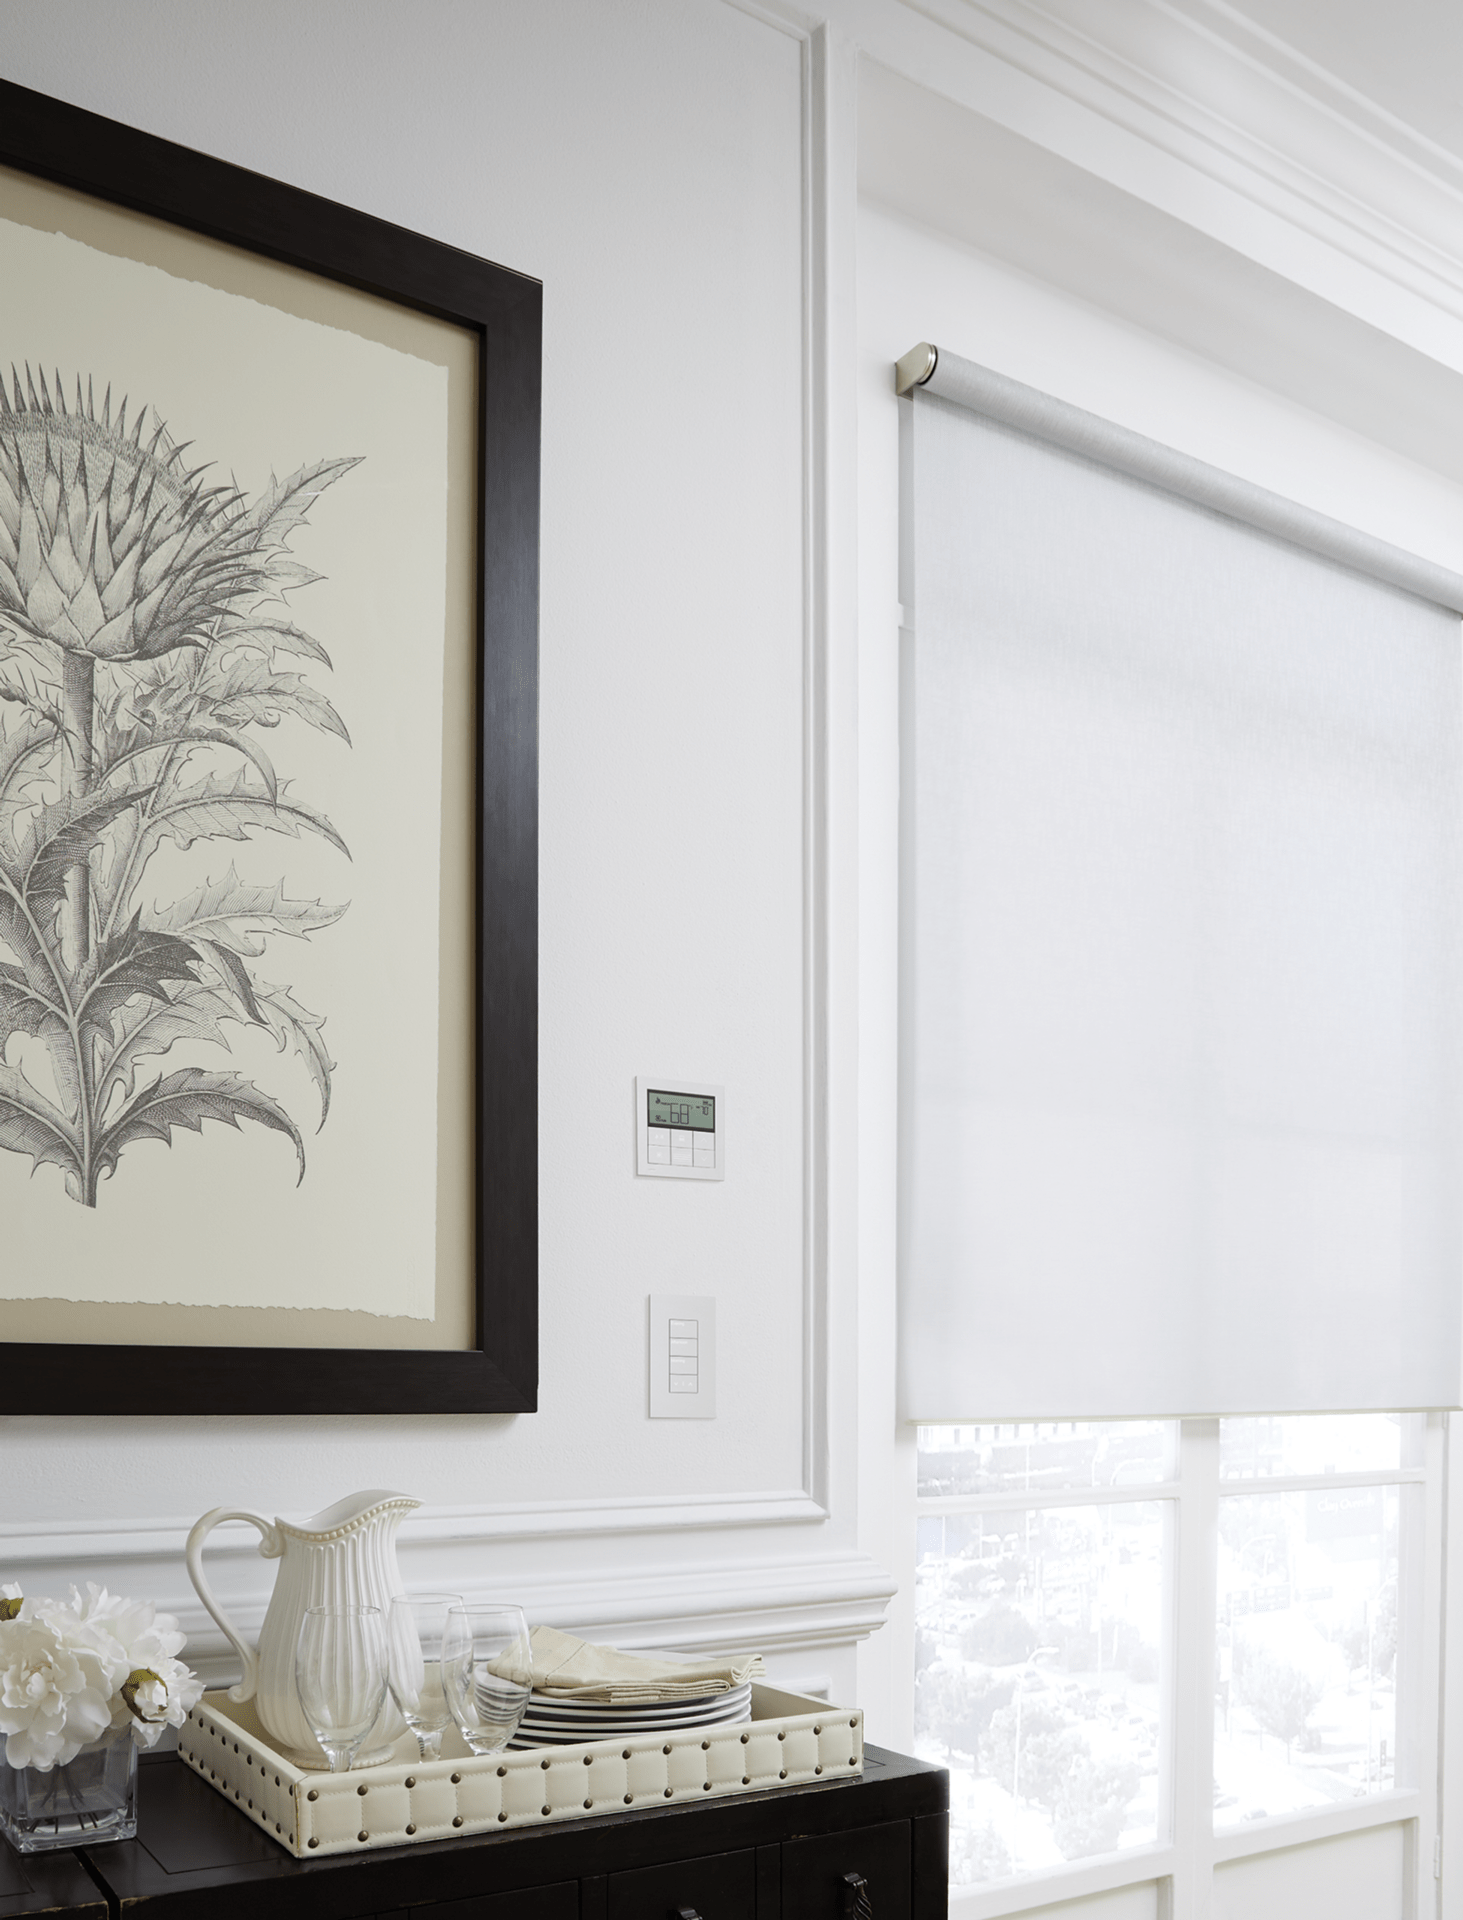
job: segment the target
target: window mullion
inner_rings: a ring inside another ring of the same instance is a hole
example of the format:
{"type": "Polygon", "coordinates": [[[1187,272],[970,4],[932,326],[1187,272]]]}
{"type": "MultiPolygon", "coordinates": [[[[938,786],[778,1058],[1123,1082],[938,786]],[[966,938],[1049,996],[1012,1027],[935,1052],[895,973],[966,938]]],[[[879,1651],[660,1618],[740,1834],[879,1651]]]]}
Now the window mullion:
{"type": "Polygon", "coordinates": [[[1177,1504],[1173,1630],[1171,1635],[1172,1763],[1174,1870],[1168,1920],[1210,1920],[1213,1882],[1213,1773],[1219,1454],[1219,1422],[1208,1419],[1182,1422],[1180,1444],[1180,1498],[1177,1504]]]}

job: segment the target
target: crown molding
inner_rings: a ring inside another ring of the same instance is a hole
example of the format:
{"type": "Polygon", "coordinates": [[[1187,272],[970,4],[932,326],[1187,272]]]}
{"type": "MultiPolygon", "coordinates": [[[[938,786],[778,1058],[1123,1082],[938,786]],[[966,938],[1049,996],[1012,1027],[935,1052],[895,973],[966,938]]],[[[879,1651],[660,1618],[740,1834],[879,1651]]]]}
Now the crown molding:
{"type": "Polygon", "coordinates": [[[1112,0],[1100,10],[1076,0],[901,0],[907,10],[923,15],[1227,188],[1453,316],[1463,317],[1463,164],[1409,131],[1230,8],[1203,6],[1203,19],[1158,0],[1112,0]]]}
{"type": "Polygon", "coordinates": [[[1450,368],[1463,368],[1463,171],[1453,158],[1213,0],[1016,0],[826,0],[842,17],[868,59],[1045,150],[1049,154],[1450,368]]]}

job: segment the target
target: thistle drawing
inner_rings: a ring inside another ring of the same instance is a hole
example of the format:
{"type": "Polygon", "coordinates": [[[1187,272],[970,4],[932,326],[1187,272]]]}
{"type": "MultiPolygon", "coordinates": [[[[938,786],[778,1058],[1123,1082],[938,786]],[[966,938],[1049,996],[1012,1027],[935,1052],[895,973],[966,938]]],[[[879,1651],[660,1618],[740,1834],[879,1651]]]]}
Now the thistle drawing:
{"type": "Polygon", "coordinates": [[[235,485],[209,484],[207,467],[191,468],[154,409],[95,404],[91,382],[68,410],[59,373],[51,387],[28,369],[0,383],[0,1147],[61,1168],[70,1198],[90,1208],[125,1148],[143,1139],[171,1144],[172,1128],[252,1120],[289,1138],[304,1178],[303,1135],[285,1107],[238,1072],[158,1064],[175,1044],[203,1042],[230,1050],[225,1023],[259,1027],[304,1060],[326,1121],[333,1068],[318,1016],[255,971],[270,935],[308,936],[340,919],[347,907],[287,897],[284,884],[247,884],[231,865],[167,905],[143,900],[144,876],[157,852],[222,839],[251,844],[254,832],[318,836],[349,853],[335,827],[280,780],[258,737],[288,716],[351,745],[340,715],[305,675],[277,665],[288,656],[330,668],[325,650],[289,619],[285,594],[320,579],[291,556],[288,545],[318,495],[358,462],[325,459],[269,486],[251,505],[235,485]]]}

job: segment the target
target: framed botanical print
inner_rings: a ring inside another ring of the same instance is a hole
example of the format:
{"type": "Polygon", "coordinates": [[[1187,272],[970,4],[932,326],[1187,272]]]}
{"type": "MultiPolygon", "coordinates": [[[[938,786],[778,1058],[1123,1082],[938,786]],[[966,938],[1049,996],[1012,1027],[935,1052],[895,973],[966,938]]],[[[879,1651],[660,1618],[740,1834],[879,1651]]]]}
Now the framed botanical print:
{"type": "Polygon", "coordinates": [[[536,1393],[536,705],[541,289],[536,281],[411,232],[5,83],[0,86],[0,1411],[504,1411],[532,1409],[536,1393]]]}

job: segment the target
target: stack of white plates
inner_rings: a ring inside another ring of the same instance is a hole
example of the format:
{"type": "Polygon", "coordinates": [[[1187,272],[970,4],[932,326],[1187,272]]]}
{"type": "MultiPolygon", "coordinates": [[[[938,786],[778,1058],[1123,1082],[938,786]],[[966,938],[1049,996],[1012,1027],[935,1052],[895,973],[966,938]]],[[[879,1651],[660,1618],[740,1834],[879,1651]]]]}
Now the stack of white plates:
{"type": "Polygon", "coordinates": [[[613,1705],[584,1701],[550,1699],[536,1692],[532,1694],[516,1737],[508,1744],[516,1749],[552,1744],[577,1744],[597,1740],[615,1740],[649,1732],[678,1731],[750,1720],[750,1682],[728,1691],[698,1698],[642,1705],[613,1705]]]}

